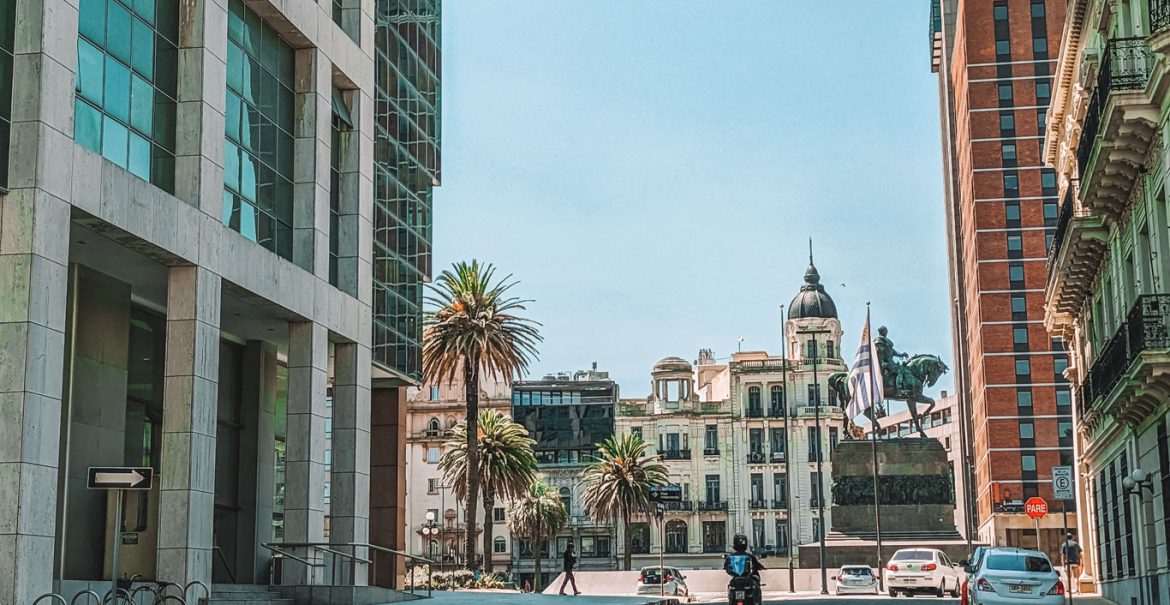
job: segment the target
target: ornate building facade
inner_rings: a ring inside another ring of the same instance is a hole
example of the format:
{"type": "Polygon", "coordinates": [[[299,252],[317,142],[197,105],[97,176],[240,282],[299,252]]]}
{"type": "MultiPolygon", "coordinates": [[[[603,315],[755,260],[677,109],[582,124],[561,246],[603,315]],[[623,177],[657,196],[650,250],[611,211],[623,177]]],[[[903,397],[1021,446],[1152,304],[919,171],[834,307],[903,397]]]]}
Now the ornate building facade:
{"type": "Polygon", "coordinates": [[[796,554],[792,546],[815,542],[830,525],[830,482],[833,452],[838,440],[845,438],[846,424],[841,404],[826,383],[830,373],[847,369],[840,357],[842,332],[833,301],[824,290],[815,267],[810,263],[803,286],[792,302],[784,327],[785,355],[762,352],[735,352],[726,363],[717,362],[710,350],[702,350],[695,365],[675,356],[660,360],[651,370],[652,394],[643,400],[622,400],[617,407],[616,432],[640,434],[665,461],[671,482],[682,486],[683,502],[667,504],[661,527],[655,519],[640,519],[631,527],[635,566],[656,564],[661,551],[669,564],[687,568],[718,568],[736,533],[747,535],[754,551],[767,551],[779,558],[769,566],[783,566],[796,554]]]}
{"type": "Polygon", "coordinates": [[[1160,0],[1116,2],[1069,1],[1043,152],[1045,161],[1056,169],[1061,199],[1059,218],[1048,256],[1046,327],[1069,343],[1070,363],[1066,375],[1073,384],[1076,412],[1074,417],[1078,505],[1089,512],[1078,524],[1086,550],[1085,580],[1097,580],[1104,596],[1120,603],[1170,603],[1170,418],[1168,414],[1170,345],[1167,335],[1170,322],[1170,224],[1167,207],[1167,84],[1170,80],[1170,3],[1160,0]]]}

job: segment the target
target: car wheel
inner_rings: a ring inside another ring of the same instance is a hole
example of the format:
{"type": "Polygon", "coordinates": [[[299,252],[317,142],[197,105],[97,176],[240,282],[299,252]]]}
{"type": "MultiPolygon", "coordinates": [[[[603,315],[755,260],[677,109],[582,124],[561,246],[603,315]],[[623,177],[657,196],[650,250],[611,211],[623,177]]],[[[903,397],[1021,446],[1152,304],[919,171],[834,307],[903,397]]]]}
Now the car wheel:
{"type": "Polygon", "coordinates": [[[898,591],[891,587],[888,591],[889,596],[895,599],[898,595],[898,591]]]}
{"type": "Polygon", "coordinates": [[[959,580],[956,578],[953,588],[949,594],[952,598],[957,598],[961,596],[960,584],[959,580]]]}
{"type": "Polygon", "coordinates": [[[934,596],[941,598],[945,596],[945,585],[946,583],[945,578],[939,582],[941,583],[934,592],[934,596]]]}

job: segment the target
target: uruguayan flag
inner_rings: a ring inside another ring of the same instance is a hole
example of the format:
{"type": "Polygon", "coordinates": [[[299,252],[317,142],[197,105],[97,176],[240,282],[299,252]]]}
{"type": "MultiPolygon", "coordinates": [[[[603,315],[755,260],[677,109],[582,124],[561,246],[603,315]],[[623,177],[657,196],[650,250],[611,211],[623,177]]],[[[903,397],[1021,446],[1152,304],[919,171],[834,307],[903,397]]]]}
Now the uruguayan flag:
{"type": "Polygon", "coordinates": [[[862,414],[877,404],[882,398],[883,389],[881,373],[877,365],[876,353],[871,336],[869,313],[867,317],[853,366],[850,371],[848,378],[850,387],[851,398],[847,407],[847,417],[851,419],[862,414]]]}

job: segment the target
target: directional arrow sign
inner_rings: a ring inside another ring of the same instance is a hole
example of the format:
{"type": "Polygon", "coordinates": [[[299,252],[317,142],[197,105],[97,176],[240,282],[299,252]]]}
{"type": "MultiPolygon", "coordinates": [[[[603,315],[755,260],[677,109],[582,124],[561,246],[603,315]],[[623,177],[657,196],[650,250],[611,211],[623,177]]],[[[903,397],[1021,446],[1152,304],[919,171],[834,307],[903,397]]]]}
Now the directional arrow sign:
{"type": "Polygon", "coordinates": [[[665,486],[651,486],[649,489],[649,499],[653,502],[674,502],[681,501],[682,497],[682,490],[680,485],[667,485],[665,486]]]}
{"type": "Polygon", "coordinates": [[[149,467],[89,467],[87,487],[91,489],[103,489],[150,490],[153,482],[154,469],[149,467]]]}

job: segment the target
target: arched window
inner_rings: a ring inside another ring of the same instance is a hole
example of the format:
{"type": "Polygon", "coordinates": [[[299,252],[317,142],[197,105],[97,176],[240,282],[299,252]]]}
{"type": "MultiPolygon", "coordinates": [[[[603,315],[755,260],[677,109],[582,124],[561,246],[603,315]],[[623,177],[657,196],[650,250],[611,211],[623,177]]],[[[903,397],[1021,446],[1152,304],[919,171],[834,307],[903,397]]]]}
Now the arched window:
{"type": "Polygon", "coordinates": [[[761,389],[757,386],[751,386],[748,390],[748,415],[750,416],[754,415],[757,416],[762,415],[761,398],[761,389]]]}
{"type": "Polygon", "coordinates": [[[571,490],[567,487],[561,487],[559,490],[561,501],[567,516],[572,514],[572,506],[571,508],[572,501],[571,490]]]}
{"type": "Polygon", "coordinates": [[[665,529],[665,552],[675,554],[687,552],[688,539],[687,536],[687,526],[685,522],[680,520],[672,520],[667,523],[665,529]]]}
{"type": "Polygon", "coordinates": [[[439,550],[439,544],[437,540],[430,540],[428,544],[428,551],[429,555],[432,559],[438,556],[439,550]]]}
{"type": "Polygon", "coordinates": [[[428,436],[433,437],[438,435],[440,428],[440,421],[436,418],[431,418],[429,422],[428,421],[427,434],[428,436]]]}
{"type": "Polygon", "coordinates": [[[649,554],[650,550],[650,531],[648,523],[634,523],[630,525],[631,539],[631,552],[634,554],[649,554]]]}
{"type": "Polygon", "coordinates": [[[785,408],[784,387],[779,385],[773,385],[770,390],[770,416],[783,416],[785,408]]]}
{"type": "Polygon", "coordinates": [[[502,537],[496,537],[493,541],[493,553],[507,553],[507,545],[506,540],[502,537]]]}

